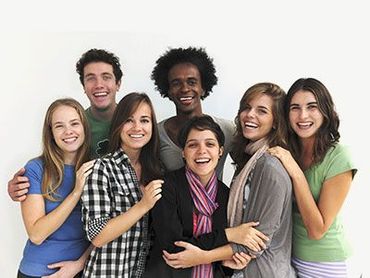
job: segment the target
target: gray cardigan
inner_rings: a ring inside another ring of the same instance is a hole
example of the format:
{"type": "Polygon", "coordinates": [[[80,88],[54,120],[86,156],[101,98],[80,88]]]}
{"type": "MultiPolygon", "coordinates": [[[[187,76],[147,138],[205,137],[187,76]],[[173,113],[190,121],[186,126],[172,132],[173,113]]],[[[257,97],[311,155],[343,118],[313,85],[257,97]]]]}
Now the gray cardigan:
{"type": "Polygon", "coordinates": [[[255,254],[256,258],[251,261],[246,268],[239,272],[234,273],[235,277],[262,278],[287,278],[296,277],[294,270],[291,265],[292,223],[292,186],[290,178],[279,160],[266,153],[259,158],[253,171],[253,175],[250,185],[250,191],[245,211],[243,213],[243,223],[254,221],[261,222],[257,228],[271,239],[267,243],[267,247],[264,251],[257,253],[247,249],[244,245],[232,244],[234,253],[242,251],[255,254]]]}

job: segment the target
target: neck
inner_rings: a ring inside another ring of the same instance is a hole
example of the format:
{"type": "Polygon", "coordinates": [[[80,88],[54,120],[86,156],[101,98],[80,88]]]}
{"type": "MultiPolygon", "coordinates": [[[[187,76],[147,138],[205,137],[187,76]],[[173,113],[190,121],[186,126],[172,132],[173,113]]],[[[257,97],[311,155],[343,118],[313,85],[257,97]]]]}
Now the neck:
{"type": "Polygon", "coordinates": [[[111,121],[115,110],[117,105],[115,102],[112,106],[104,110],[97,109],[96,107],[90,106],[90,109],[91,113],[95,119],[105,121],[111,121]]]}
{"type": "Polygon", "coordinates": [[[305,170],[309,168],[312,164],[313,160],[313,154],[315,138],[309,138],[307,139],[303,139],[301,140],[302,150],[301,156],[302,166],[304,169],[305,170]]]}
{"type": "Polygon", "coordinates": [[[181,111],[177,109],[176,110],[176,114],[175,118],[179,119],[177,120],[182,120],[186,121],[193,118],[193,117],[198,116],[202,116],[203,114],[201,106],[198,107],[200,108],[195,109],[192,111],[187,112],[181,111]]]}
{"type": "Polygon", "coordinates": [[[123,151],[124,151],[130,160],[131,164],[134,166],[140,164],[139,159],[141,151],[141,149],[139,150],[128,149],[123,146],[122,147],[123,151]]]}
{"type": "Polygon", "coordinates": [[[64,155],[63,163],[69,165],[75,165],[76,163],[76,154],[72,154],[66,153],[64,155]]]}

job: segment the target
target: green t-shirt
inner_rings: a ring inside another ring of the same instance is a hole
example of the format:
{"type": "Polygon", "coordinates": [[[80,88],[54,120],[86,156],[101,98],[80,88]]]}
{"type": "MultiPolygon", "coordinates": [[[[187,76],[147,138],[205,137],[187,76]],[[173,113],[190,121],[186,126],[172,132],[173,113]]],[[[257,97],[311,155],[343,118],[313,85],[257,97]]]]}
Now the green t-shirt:
{"type": "Polygon", "coordinates": [[[104,121],[98,120],[94,118],[90,110],[90,107],[85,110],[91,131],[91,143],[90,154],[91,158],[97,158],[102,156],[106,154],[108,146],[109,140],[108,141],[111,122],[112,121],[104,121]]]}
{"type": "MultiPolygon", "coordinates": [[[[294,205],[293,214],[293,256],[306,261],[319,262],[325,262],[344,261],[351,255],[351,249],[349,243],[346,239],[344,230],[340,215],[337,215],[329,229],[320,240],[310,240],[296,205],[294,205]]],[[[329,150],[321,163],[317,164],[305,171],[304,173],[309,185],[313,196],[316,202],[318,202],[322,185],[328,179],[352,169],[354,174],[357,171],[354,166],[347,148],[338,144],[329,150]]]]}

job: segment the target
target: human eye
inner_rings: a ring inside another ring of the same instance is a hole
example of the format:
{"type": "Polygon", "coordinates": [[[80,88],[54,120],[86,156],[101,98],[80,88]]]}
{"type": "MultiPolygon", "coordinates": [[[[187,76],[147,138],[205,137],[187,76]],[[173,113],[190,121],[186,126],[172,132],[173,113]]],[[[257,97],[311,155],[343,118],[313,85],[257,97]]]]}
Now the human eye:
{"type": "Polygon", "coordinates": [[[104,81],[108,81],[114,78],[113,77],[113,76],[109,74],[105,74],[104,73],[103,78],[104,81]]]}
{"type": "Polygon", "coordinates": [[[190,79],[187,81],[188,85],[193,86],[197,84],[197,80],[195,79],[190,79]]]}
{"type": "Polygon", "coordinates": [[[96,80],[95,76],[91,75],[86,75],[88,76],[84,76],[86,77],[84,78],[86,82],[91,82],[96,80]]]}
{"type": "Polygon", "coordinates": [[[317,104],[310,104],[306,107],[310,110],[314,110],[318,108],[317,104]]]}
{"type": "Polygon", "coordinates": [[[193,149],[191,148],[196,148],[197,147],[197,143],[195,142],[190,142],[186,143],[186,145],[187,147],[193,149]]]}

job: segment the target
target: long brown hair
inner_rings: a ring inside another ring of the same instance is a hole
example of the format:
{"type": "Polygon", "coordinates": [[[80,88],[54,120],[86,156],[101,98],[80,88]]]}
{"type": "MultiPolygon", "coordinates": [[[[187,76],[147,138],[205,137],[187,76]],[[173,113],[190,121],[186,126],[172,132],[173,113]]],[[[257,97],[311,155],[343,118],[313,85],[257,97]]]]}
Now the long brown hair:
{"type": "Polygon", "coordinates": [[[236,165],[236,172],[241,170],[250,157],[245,152],[245,147],[251,141],[244,137],[240,120],[240,114],[246,109],[249,102],[258,95],[264,94],[272,98],[273,102],[272,108],[273,122],[273,127],[267,136],[268,143],[270,147],[278,145],[286,148],[286,124],[283,116],[284,114],[283,107],[284,109],[285,91],[277,85],[272,83],[265,82],[263,83],[258,83],[247,89],[240,101],[238,113],[234,120],[236,125],[236,133],[234,137],[233,143],[232,156],[236,165]]]}
{"type": "MultiPolygon", "coordinates": [[[[323,83],[316,79],[312,78],[300,78],[294,82],[288,91],[285,104],[285,118],[289,124],[289,114],[291,101],[296,92],[302,90],[311,92],[315,97],[319,110],[323,116],[323,122],[315,135],[315,139],[313,153],[313,164],[319,163],[324,157],[327,151],[338,142],[340,137],[339,128],[340,121],[331,96],[328,90],[323,83]]],[[[301,142],[298,136],[288,123],[288,141],[290,149],[295,159],[300,162],[302,151],[302,147],[301,142]]]]}
{"type": "Polygon", "coordinates": [[[118,104],[114,113],[111,124],[109,144],[109,152],[113,153],[121,147],[121,139],[120,135],[124,124],[131,116],[142,102],[148,104],[151,110],[152,126],[152,136],[148,143],[143,147],[140,153],[139,159],[142,169],[141,179],[140,182],[146,184],[152,180],[161,177],[161,169],[159,159],[159,136],[156,118],[153,106],[151,101],[147,94],[134,92],[124,96],[118,104]]]}
{"type": "Polygon", "coordinates": [[[58,199],[57,190],[62,183],[64,170],[64,159],[62,150],[56,144],[52,131],[52,118],[56,109],[61,106],[67,106],[75,109],[79,116],[84,129],[85,139],[83,143],[77,152],[75,169],[77,170],[82,164],[88,160],[90,144],[90,131],[87,119],[85,115],[84,110],[80,103],[71,98],[63,98],[55,101],[50,105],[46,113],[44,121],[42,141],[43,147],[41,158],[44,164],[44,172],[42,182],[42,193],[45,198],[51,201],[57,201],[58,199]]]}

